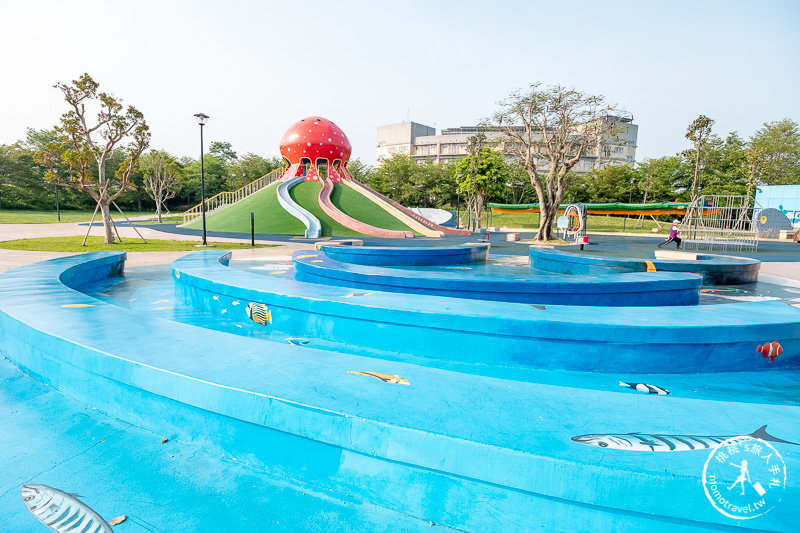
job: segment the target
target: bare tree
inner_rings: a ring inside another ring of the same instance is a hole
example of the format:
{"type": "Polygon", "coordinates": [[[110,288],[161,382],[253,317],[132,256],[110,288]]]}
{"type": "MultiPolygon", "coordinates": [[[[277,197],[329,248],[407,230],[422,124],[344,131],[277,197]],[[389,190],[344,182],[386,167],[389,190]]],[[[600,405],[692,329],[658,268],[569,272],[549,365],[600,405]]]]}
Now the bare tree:
{"type": "Polygon", "coordinates": [[[180,164],[167,153],[154,150],[140,158],[139,167],[143,171],[145,190],[154,201],[156,205],[156,213],[159,224],[162,220],[162,214],[167,200],[175,197],[180,189],[179,177],[181,170],[180,164]]]}
{"type": "Polygon", "coordinates": [[[615,115],[620,115],[620,111],[606,104],[604,97],[587,95],[574,89],[557,85],[544,88],[537,81],[526,90],[513,93],[504,101],[500,103],[501,109],[493,115],[492,121],[504,128],[505,141],[505,152],[513,156],[527,173],[538,198],[540,211],[539,231],[536,239],[543,242],[550,239],[558,208],[569,185],[570,170],[591,150],[599,150],[603,144],[612,141],[619,129],[615,122],[615,115]]]}
{"type": "Polygon", "coordinates": [[[131,105],[124,109],[121,100],[106,93],[98,93],[99,85],[86,73],[77,80],[73,80],[71,85],[59,83],[53,86],[61,91],[70,108],[60,119],[60,124],[53,129],[58,141],[48,144],[45,150],[37,153],[37,161],[51,168],[45,177],[57,185],[86,192],[96,201],[103,220],[106,244],[114,244],[114,238],[109,206],[128,188],[130,176],[140,156],[149,144],[150,134],[142,113],[131,105]],[[106,167],[113,153],[118,150],[124,151],[126,158],[114,172],[107,172],[106,167]],[[90,111],[85,108],[87,104],[98,108],[96,124],[88,124],[90,111]],[[62,176],[55,163],[61,163],[65,170],[62,176]]]}

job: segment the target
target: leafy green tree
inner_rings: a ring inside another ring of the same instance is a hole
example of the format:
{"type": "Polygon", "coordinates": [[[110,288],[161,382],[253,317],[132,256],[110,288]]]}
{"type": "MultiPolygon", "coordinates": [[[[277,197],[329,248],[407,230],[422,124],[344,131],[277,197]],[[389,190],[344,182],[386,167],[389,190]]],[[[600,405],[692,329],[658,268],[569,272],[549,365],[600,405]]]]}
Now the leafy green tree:
{"type": "Polygon", "coordinates": [[[694,175],[691,188],[691,194],[690,201],[694,202],[698,195],[701,153],[711,133],[711,129],[715,121],[703,115],[701,115],[691,123],[688,128],[685,137],[692,141],[694,153],[694,175]]]}
{"type": "Polygon", "coordinates": [[[635,186],[635,182],[641,176],[634,169],[632,165],[608,165],[601,169],[593,169],[586,179],[589,202],[594,203],[606,203],[617,202],[626,203],[630,200],[636,202],[640,201],[639,190],[635,186]]]}
{"type": "Polygon", "coordinates": [[[643,203],[653,202],[676,201],[676,191],[681,183],[688,183],[691,176],[689,170],[684,164],[681,158],[677,156],[667,156],[662,158],[644,160],[637,165],[636,170],[639,176],[635,181],[635,185],[641,194],[643,203]]]}
{"type": "Polygon", "coordinates": [[[206,199],[226,190],[227,176],[227,169],[216,156],[205,154],[203,160],[203,169],[199,160],[184,158],[180,161],[184,168],[183,175],[180,179],[180,198],[187,203],[196,204],[201,203],[201,171],[204,170],[206,199]]]}
{"type": "Polygon", "coordinates": [[[46,150],[37,154],[37,160],[49,168],[46,178],[60,186],[87,192],[97,202],[104,225],[106,245],[115,241],[109,207],[128,187],[129,179],[139,157],[149,144],[150,134],[142,113],[132,106],[124,107],[121,100],[106,93],[98,92],[100,86],[88,74],[84,74],[77,80],[73,80],[71,85],[57,83],[54,87],[61,91],[70,109],[61,117],[60,124],[53,129],[57,141],[47,145],[46,150]],[[107,172],[107,168],[116,150],[121,150],[126,156],[111,177],[107,172]],[[89,124],[86,105],[98,108],[96,124],[89,124]]]}
{"type": "Polygon", "coordinates": [[[357,158],[349,160],[347,166],[347,170],[354,179],[362,183],[370,186],[372,175],[375,169],[371,166],[364,163],[357,158]]]}
{"type": "Polygon", "coordinates": [[[456,164],[454,171],[457,177],[458,187],[462,194],[468,196],[473,212],[477,214],[477,228],[481,228],[481,221],[480,214],[489,197],[504,194],[509,174],[507,165],[499,152],[488,147],[482,146],[456,164]]]}
{"type": "Polygon", "coordinates": [[[418,180],[419,166],[411,156],[406,154],[396,154],[383,161],[382,165],[373,171],[370,181],[370,187],[403,205],[413,205],[416,185],[418,180]]]}
{"type": "Polygon", "coordinates": [[[702,160],[704,167],[698,176],[698,187],[700,195],[744,195],[747,189],[745,144],[736,132],[732,132],[724,140],[712,134],[708,139],[702,154],[702,160]]]}
{"type": "Polygon", "coordinates": [[[227,190],[234,191],[264,176],[277,169],[281,169],[286,166],[283,160],[278,157],[273,157],[268,159],[251,153],[245,155],[228,166],[228,175],[227,190]]]}
{"type": "Polygon", "coordinates": [[[767,185],[800,184],[800,131],[797,123],[789,119],[765,123],[753,136],[750,141],[751,149],[759,151],[762,155],[763,163],[758,179],[760,183],[767,185]]]}
{"type": "Polygon", "coordinates": [[[231,143],[225,142],[219,142],[215,141],[210,143],[209,154],[214,156],[226,167],[227,167],[234,163],[237,159],[237,153],[232,148],[231,143]]]}
{"type": "Polygon", "coordinates": [[[621,112],[606,103],[604,97],[591,95],[557,85],[542,89],[541,83],[534,83],[525,91],[513,92],[501,105],[501,109],[492,116],[493,123],[505,127],[505,150],[522,164],[536,193],[540,207],[540,225],[536,240],[545,241],[551,238],[558,207],[568,188],[572,169],[589,150],[595,148],[616,136],[620,131],[613,118],[621,112]]]}
{"type": "Polygon", "coordinates": [[[0,208],[9,209],[44,209],[52,205],[53,198],[52,189],[47,187],[43,177],[45,169],[35,163],[32,152],[18,142],[12,145],[0,145],[0,208]],[[49,190],[49,194],[45,191],[49,190]]]}

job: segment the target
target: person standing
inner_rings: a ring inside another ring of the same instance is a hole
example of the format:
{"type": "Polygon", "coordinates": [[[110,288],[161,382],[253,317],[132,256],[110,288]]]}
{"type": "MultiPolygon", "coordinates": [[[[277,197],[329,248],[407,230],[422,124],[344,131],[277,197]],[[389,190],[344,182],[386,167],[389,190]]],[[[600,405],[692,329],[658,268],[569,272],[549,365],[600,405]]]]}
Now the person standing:
{"type": "Polygon", "coordinates": [[[676,244],[676,248],[680,249],[682,239],[678,235],[678,228],[679,220],[675,219],[672,224],[669,235],[667,240],[661,243],[657,247],[659,248],[674,241],[676,244]]]}

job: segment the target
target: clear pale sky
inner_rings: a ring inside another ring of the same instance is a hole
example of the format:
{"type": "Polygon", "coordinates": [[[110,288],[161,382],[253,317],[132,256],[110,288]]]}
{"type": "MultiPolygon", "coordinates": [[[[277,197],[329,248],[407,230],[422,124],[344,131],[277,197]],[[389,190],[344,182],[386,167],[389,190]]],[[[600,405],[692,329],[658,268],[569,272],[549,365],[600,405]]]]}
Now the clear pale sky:
{"type": "Polygon", "coordinates": [[[152,132],[151,146],[181,156],[199,157],[199,129],[193,115],[201,111],[211,117],[205,129],[205,141],[228,141],[239,154],[279,155],[279,138],[295,121],[316,114],[336,122],[350,138],[354,157],[374,165],[377,126],[410,120],[438,128],[472,125],[491,114],[508,94],[533,82],[567,85],[591,94],[601,94],[630,113],[639,127],[637,159],[670,155],[689,146],[683,136],[689,123],[702,113],[717,121],[713,131],[722,136],[735,129],[745,139],[765,122],[787,118],[800,122],[800,0],[724,1],[470,1],[407,0],[402,2],[362,1],[87,1],[2,1],[0,109],[0,145],[25,138],[26,128],[47,129],[55,125],[67,106],[53,84],[70,81],[87,71],[102,87],[143,112],[152,132]]]}

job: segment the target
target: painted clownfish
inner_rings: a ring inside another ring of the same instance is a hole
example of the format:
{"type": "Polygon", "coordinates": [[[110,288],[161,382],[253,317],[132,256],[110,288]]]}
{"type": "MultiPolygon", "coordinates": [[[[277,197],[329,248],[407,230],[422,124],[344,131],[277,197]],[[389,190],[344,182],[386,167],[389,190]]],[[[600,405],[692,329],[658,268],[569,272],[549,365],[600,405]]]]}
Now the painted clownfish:
{"type": "Polygon", "coordinates": [[[373,372],[347,371],[349,373],[364,376],[374,377],[384,382],[397,384],[408,385],[411,383],[404,378],[396,375],[391,375],[383,373],[373,372]]]}
{"type": "Polygon", "coordinates": [[[774,361],[783,351],[782,346],[776,340],[771,343],[766,343],[763,345],[757,345],[757,353],[761,353],[763,358],[768,358],[770,363],[774,361]]]}

